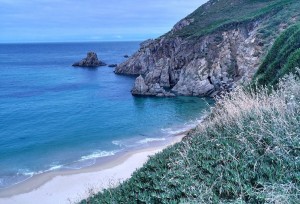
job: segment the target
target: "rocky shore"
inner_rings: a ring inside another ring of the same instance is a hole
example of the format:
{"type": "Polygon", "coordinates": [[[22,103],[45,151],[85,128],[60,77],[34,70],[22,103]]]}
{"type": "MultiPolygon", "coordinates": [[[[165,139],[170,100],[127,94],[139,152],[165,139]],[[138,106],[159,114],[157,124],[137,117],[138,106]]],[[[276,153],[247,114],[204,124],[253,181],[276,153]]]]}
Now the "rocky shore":
{"type": "Polygon", "coordinates": [[[140,76],[136,78],[134,86],[131,92],[133,96],[149,96],[168,97],[174,97],[175,95],[176,94],[167,91],[157,83],[148,85],[147,86],[144,79],[140,74],[140,76]]]}

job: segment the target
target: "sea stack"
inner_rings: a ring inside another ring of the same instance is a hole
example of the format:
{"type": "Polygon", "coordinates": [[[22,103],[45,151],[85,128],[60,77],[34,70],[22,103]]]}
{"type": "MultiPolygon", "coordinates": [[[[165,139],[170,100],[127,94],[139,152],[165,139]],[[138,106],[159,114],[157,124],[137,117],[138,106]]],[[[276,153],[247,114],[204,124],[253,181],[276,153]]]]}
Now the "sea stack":
{"type": "Polygon", "coordinates": [[[103,62],[99,60],[96,53],[94,52],[88,52],[87,55],[87,57],[78,62],[75,63],[71,66],[80,67],[93,67],[106,66],[106,63],[103,62]]]}

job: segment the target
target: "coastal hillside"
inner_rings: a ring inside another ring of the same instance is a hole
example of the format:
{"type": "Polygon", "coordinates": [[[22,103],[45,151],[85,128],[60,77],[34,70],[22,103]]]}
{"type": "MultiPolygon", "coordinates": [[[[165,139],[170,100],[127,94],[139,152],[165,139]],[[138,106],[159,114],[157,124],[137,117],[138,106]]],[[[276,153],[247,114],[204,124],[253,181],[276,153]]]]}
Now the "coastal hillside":
{"type": "Polygon", "coordinates": [[[81,202],[82,204],[105,203],[202,203],[287,203],[296,204],[300,202],[300,179],[299,175],[300,169],[300,80],[299,75],[288,75],[278,83],[278,87],[270,96],[268,87],[255,92],[251,92],[238,88],[218,101],[209,116],[181,142],[150,158],[148,162],[140,169],[133,173],[132,177],[115,188],[105,190],[81,202]]]}
{"type": "Polygon", "coordinates": [[[300,2],[296,0],[211,0],[176,24],[170,32],[154,40],[149,40],[141,43],[140,49],[125,62],[119,65],[114,71],[118,74],[141,75],[137,79],[132,92],[135,95],[162,96],[185,95],[192,96],[213,96],[224,90],[230,90],[237,85],[250,82],[270,47],[278,36],[287,28],[291,25],[295,24],[299,21],[300,9],[300,2]]]}
{"type": "Polygon", "coordinates": [[[197,128],[189,132],[183,141],[150,158],[148,162],[140,169],[134,173],[130,179],[122,183],[118,187],[105,190],[81,202],[82,204],[93,203],[296,203],[300,203],[300,179],[299,175],[300,169],[300,153],[299,149],[300,137],[300,69],[293,65],[299,65],[298,53],[300,38],[293,38],[293,33],[297,33],[300,25],[296,25],[289,28],[280,35],[268,53],[259,70],[255,75],[254,81],[258,81],[261,85],[265,85],[263,79],[270,76],[265,75],[266,71],[272,71],[275,89],[260,86],[256,91],[240,86],[230,93],[217,100],[216,104],[207,117],[197,128]],[[286,50],[285,45],[289,45],[289,54],[283,56],[281,52],[273,52],[277,49],[286,50]],[[285,61],[280,67],[274,66],[279,60],[285,61]],[[298,49],[288,43],[293,39],[293,43],[298,49]],[[284,74],[283,78],[276,79],[284,74]]]}

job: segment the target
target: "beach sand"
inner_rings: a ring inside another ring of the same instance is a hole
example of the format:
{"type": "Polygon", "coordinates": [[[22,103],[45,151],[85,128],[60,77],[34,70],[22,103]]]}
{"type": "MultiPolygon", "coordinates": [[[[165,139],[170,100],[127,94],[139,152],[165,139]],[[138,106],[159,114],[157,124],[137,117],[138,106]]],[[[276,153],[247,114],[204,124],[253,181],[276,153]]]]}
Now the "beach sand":
{"type": "Polygon", "coordinates": [[[184,134],[180,134],[175,137],[170,144],[128,152],[114,159],[103,164],[95,165],[90,167],[77,170],[50,172],[38,175],[24,182],[13,187],[0,192],[0,204],[33,204],[37,203],[50,204],[57,203],[55,204],[75,203],[86,198],[93,193],[105,188],[115,186],[120,182],[128,179],[135,170],[143,166],[143,164],[147,161],[149,156],[156,154],[168,146],[178,142],[186,135],[184,134]]]}

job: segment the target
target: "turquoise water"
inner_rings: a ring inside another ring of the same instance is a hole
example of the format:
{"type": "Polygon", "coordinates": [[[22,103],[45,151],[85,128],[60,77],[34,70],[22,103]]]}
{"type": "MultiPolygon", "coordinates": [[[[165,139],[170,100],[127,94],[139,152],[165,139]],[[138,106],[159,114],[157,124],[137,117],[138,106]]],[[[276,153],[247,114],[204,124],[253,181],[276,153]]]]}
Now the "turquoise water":
{"type": "Polygon", "coordinates": [[[171,135],[194,126],[201,117],[203,112],[211,101],[199,98],[189,97],[167,98],[135,98],[130,93],[135,77],[115,75],[112,68],[102,67],[95,69],[73,68],[70,64],[83,58],[88,51],[95,51],[101,59],[108,64],[119,63],[125,60],[122,56],[133,53],[139,46],[139,42],[124,42],[114,43],[105,43],[29,44],[0,44],[0,188],[5,188],[29,178],[35,174],[58,169],[75,169],[94,164],[96,158],[107,157],[134,147],[146,146],[157,141],[168,141],[171,135]]]}

